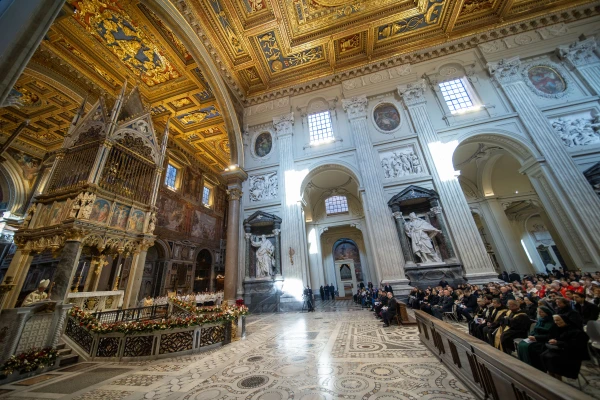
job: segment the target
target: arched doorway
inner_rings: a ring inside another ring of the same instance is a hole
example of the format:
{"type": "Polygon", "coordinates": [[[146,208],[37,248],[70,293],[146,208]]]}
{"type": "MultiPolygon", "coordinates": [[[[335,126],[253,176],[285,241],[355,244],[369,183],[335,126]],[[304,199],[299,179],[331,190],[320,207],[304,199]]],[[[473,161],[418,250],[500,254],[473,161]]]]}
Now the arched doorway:
{"type": "Polygon", "coordinates": [[[565,246],[545,207],[543,198],[539,196],[535,184],[523,170],[523,165],[533,162],[533,153],[524,145],[500,135],[476,135],[462,142],[455,149],[452,159],[454,170],[460,171],[459,182],[469,205],[491,260],[502,271],[515,271],[521,274],[544,273],[554,267],[574,268],[575,264],[568,254],[569,249],[565,246]]]}
{"type": "Polygon", "coordinates": [[[361,282],[366,286],[368,282],[376,279],[374,271],[371,271],[371,253],[369,239],[365,234],[366,222],[359,187],[358,175],[348,166],[337,164],[325,164],[314,167],[304,179],[301,186],[307,243],[309,268],[309,282],[316,292],[320,286],[333,284],[341,297],[351,296],[361,282]]]}
{"type": "Polygon", "coordinates": [[[211,252],[203,248],[198,254],[196,260],[195,272],[194,279],[193,287],[195,292],[202,292],[209,291],[211,284],[212,258],[211,252]]]}

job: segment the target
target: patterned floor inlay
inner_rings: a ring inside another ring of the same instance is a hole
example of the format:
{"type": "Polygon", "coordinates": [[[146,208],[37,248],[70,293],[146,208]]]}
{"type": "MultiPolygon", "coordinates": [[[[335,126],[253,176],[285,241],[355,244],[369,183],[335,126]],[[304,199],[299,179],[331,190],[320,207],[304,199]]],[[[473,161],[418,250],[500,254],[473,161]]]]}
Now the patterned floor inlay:
{"type": "Polygon", "coordinates": [[[43,374],[45,375],[42,375],[16,382],[14,385],[21,386],[30,386],[53,379],[59,376],[60,375],[43,374]]]}
{"type": "MultiPolygon", "coordinates": [[[[349,300],[316,301],[317,312],[253,315],[247,319],[248,334],[246,339],[201,353],[150,361],[119,363],[90,363],[83,369],[68,367],[53,374],[59,378],[27,387],[10,385],[5,389],[16,389],[4,395],[11,399],[114,400],[321,400],[391,400],[395,399],[432,400],[470,400],[475,398],[459,380],[451,374],[440,361],[420,343],[416,326],[384,328],[371,312],[356,305],[349,300]]],[[[600,392],[597,380],[590,380],[585,392],[600,392]]]]}

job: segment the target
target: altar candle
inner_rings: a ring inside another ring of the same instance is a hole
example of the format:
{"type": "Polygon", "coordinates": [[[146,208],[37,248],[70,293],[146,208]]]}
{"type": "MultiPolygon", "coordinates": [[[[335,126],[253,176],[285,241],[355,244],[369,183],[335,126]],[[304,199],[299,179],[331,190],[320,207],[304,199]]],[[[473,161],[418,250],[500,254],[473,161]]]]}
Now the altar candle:
{"type": "Polygon", "coordinates": [[[86,264],[86,262],[84,262],[82,267],[80,271],[79,270],[79,275],[77,276],[81,276],[85,268],[86,264]]]}
{"type": "Polygon", "coordinates": [[[122,263],[121,263],[118,268],[116,276],[118,276],[116,277],[120,276],[121,269],[122,267],[122,263]]]}

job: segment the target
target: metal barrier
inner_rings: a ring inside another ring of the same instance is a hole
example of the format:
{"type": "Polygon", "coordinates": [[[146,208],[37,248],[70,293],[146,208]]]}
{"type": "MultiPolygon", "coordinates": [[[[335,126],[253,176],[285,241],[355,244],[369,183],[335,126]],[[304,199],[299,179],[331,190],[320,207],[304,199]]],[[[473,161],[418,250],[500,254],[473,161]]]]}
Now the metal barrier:
{"type": "Polygon", "coordinates": [[[97,312],[92,314],[99,322],[104,323],[124,322],[135,321],[150,320],[162,318],[167,318],[169,311],[169,304],[157,305],[145,307],[134,308],[101,312],[97,312]]]}

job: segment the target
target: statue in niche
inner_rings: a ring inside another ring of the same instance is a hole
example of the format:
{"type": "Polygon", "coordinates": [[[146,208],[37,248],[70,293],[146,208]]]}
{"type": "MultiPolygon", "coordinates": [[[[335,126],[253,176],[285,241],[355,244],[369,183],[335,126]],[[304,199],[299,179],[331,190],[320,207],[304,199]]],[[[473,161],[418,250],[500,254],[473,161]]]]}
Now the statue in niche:
{"type": "Polygon", "coordinates": [[[439,233],[442,232],[427,222],[417,217],[415,213],[410,213],[409,215],[410,221],[405,223],[405,231],[407,236],[411,239],[412,249],[413,253],[421,259],[422,263],[441,262],[440,258],[436,252],[432,242],[432,238],[439,233]]]}
{"type": "Polygon", "coordinates": [[[260,241],[254,241],[252,238],[251,242],[252,246],[258,248],[256,255],[256,262],[257,268],[256,273],[256,277],[265,277],[270,275],[273,265],[275,261],[274,254],[274,247],[272,243],[266,237],[266,235],[262,235],[260,241]]]}

